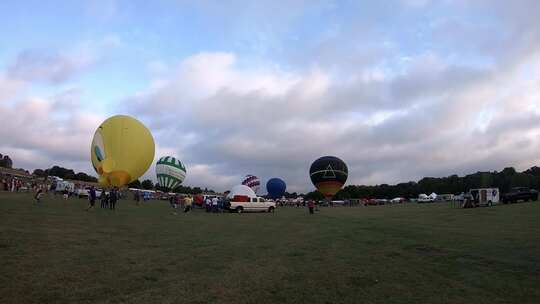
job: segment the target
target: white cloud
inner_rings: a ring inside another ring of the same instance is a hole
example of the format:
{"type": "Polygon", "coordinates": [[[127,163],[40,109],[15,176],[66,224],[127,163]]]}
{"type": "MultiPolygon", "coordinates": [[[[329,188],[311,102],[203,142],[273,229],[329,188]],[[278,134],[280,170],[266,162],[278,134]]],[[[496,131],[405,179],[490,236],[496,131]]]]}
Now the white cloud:
{"type": "Polygon", "coordinates": [[[25,98],[11,104],[0,104],[0,121],[9,122],[0,127],[0,137],[5,139],[0,144],[0,151],[9,155],[9,151],[13,151],[12,157],[16,165],[31,169],[48,167],[56,164],[60,165],[71,164],[80,170],[90,171],[91,166],[88,161],[89,156],[89,144],[96,127],[104,118],[98,114],[81,112],[77,95],[73,95],[73,89],[49,98],[25,98]]]}
{"type": "Polygon", "coordinates": [[[6,102],[11,99],[23,88],[24,84],[23,82],[18,80],[9,78],[4,75],[0,74],[0,102],[6,102]]]}
{"type": "Polygon", "coordinates": [[[104,59],[111,50],[121,46],[121,39],[116,35],[107,35],[103,39],[85,41],[72,48],[60,51],[45,49],[28,49],[20,52],[13,63],[9,65],[6,73],[7,77],[13,81],[21,81],[34,83],[39,82],[47,84],[59,84],[64,83],[86,72],[104,59]]]}
{"type": "Polygon", "coordinates": [[[41,81],[49,83],[59,83],[64,82],[90,66],[94,63],[94,59],[83,53],[75,55],[67,54],[51,53],[41,50],[27,50],[19,54],[14,64],[10,66],[8,72],[9,76],[15,79],[19,79],[25,81],[41,81]]]}
{"type": "Polygon", "coordinates": [[[185,161],[214,168],[189,181],[209,185],[214,181],[217,188],[223,190],[240,180],[233,179],[249,172],[266,179],[276,176],[284,177],[293,189],[304,191],[310,189],[307,170],[311,161],[321,155],[332,154],[340,156],[349,164],[351,181],[375,183],[402,181],[431,174],[462,173],[478,169],[497,169],[504,166],[532,164],[536,153],[540,147],[534,136],[540,128],[538,116],[526,110],[535,107],[540,96],[540,88],[533,85],[540,81],[540,76],[531,69],[524,78],[522,66],[536,66],[539,60],[534,56],[524,57],[518,66],[481,70],[452,64],[433,54],[410,58],[409,66],[396,77],[376,78],[357,77],[345,85],[321,68],[294,72],[288,71],[238,68],[233,55],[204,53],[184,60],[163,86],[151,89],[136,98],[140,106],[134,114],[146,116],[157,134],[166,128],[168,136],[156,136],[159,142],[172,146],[170,134],[176,132],[175,142],[185,161]],[[168,105],[157,112],[146,112],[144,108],[155,104],[168,105]],[[363,89],[372,90],[371,85],[379,88],[367,94],[363,89]],[[190,140],[182,140],[184,134],[190,134],[190,140]],[[496,129],[505,124],[506,129],[496,129]]]}

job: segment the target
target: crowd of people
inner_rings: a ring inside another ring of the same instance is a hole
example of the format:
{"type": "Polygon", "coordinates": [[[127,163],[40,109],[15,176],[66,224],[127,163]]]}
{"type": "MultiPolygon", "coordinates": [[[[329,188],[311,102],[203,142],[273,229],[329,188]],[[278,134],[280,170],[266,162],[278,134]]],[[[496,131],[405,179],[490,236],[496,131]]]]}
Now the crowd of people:
{"type": "MultiPolygon", "coordinates": [[[[116,209],[116,205],[121,196],[119,189],[115,187],[108,191],[102,190],[99,195],[100,205],[101,209],[107,209],[114,210],[116,209]]],[[[89,204],[86,209],[87,211],[94,208],[96,202],[98,198],[96,188],[92,186],[88,192],[88,196],[89,204]]]]}
{"type": "MultiPolygon", "coordinates": [[[[54,184],[44,182],[40,183],[32,181],[25,181],[15,178],[7,178],[3,177],[0,181],[0,190],[13,192],[32,191],[35,203],[40,204],[43,199],[45,194],[49,192],[55,195],[59,194],[63,195],[66,199],[72,196],[75,192],[63,191],[56,191],[54,184]]],[[[115,210],[118,202],[125,195],[119,189],[115,187],[109,190],[101,189],[92,186],[88,188],[88,205],[85,210],[88,211],[93,209],[99,199],[101,209],[106,209],[115,210]]],[[[217,196],[205,196],[202,201],[197,204],[208,213],[222,213],[227,210],[230,205],[226,198],[217,196]]],[[[193,195],[176,194],[168,197],[169,203],[175,215],[179,209],[184,213],[192,212],[194,205],[194,199],[193,195]]],[[[277,201],[277,206],[291,206],[299,208],[307,208],[310,214],[314,214],[314,211],[318,211],[316,202],[312,201],[277,201]]],[[[133,198],[136,204],[140,207],[141,201],[146,201],[150,199],[149,194],[142,191],[133,191],[133,198]]]]}
{"type": "Polygon", "coordinates": [[[12,192],[17,192],[36,191],[40,189],[46,192],[50,186],[47,184],[42,182],[40,183],[36,181],[29,181],[20,179],[16,177],[7,177],[3,176],[0,181],[0,190],[12,192]]]}
{"type": "Polygon", "coordinates": [[[223,212],[226,208],[227,201],[222,197],[207,197],[204,201],[204,205],[206,212],[211,213],[219,213],[223,212]]]}
{"type": "Polygon", "coordinates": [[[192,211],[193,199],[194,198],[189,195],[183,195],[178,194],[174,195],[170,195],[169,197],[169,201],[170,205],[173,209],[173,214],[177,214],[176,210],[181,209],[183,209],[184,214],[185,213],[192,211]]]}

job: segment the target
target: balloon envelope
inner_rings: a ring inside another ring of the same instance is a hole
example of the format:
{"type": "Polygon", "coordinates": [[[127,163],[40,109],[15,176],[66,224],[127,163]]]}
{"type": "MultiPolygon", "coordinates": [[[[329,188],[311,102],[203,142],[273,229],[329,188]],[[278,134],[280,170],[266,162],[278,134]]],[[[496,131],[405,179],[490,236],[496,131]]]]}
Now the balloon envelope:
{"type": "Polygon", "coordinates": [[[109,118],[100,125],[95,132],[90,149],[92,165],[99,176],[99,181],[102,186],[115,186],[119,187],[127,184],[137,179],[145,173],[153,162],[155,149],[155,145],[154,140],[149,130],[139,121],[129,116],[122,115],[118,115],[109,118]]]}
{"type": "Polygon", "coordinates": [[[185,178],[187,172],[184,164],[179,160],[171,156],[166,156],[160,158],[156,164],[156,173],[158,181],[160,186],[167,189],[174,189],[182,183],[185,178]]]}
{"type": "Polygon", "coordinates": [[[325,197],[330,198],[338,192],[346,182],[348,175],[348,169],[345,163],[340,159],[334,156],[324,156],[314,161],[310,168],[310,177],[312,182],[315,186],[325,197]]]}
{"type": "Polygon", "coordinates": [[[286,185],[284,181],[282,179],[278,178],[273,178],[269,180],[268,181],[266,185],[266,186],[268,194],[271,198],[276,199],[282,197],[284,194],[286,189],[286,185]]]}
{"type": "Polygon", "coordinates": [[[259,178],[253,175],[249,175],[249,174],[242,180],[241,184],[250,187],[256,193],[258,193],[260,186],[260,182],[259,178]]]}
{"type": "Polygon", "coordinates": [[[249,187],[245,185],[238,185],[233,187],[227,197],[228,198],[232,199],[233,198],[236,196],[246,196],[250,198],[256,197],[256,195],[254,191],[249,187]]]}

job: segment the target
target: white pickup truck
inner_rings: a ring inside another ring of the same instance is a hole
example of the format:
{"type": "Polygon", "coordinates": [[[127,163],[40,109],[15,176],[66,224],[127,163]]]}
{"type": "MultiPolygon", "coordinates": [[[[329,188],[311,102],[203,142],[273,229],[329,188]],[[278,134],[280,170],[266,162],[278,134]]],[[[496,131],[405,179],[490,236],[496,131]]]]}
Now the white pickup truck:
{"type": "Polygon", "coordinates": [[[230,211],[235,211],[238,213],[253,211],[254,212],[274,212],[276,207],[276,203],[272,201],[269,201],[261,197],[251,197],[244,201],[237,201],[231,200],[229,208],[230,211]]]}

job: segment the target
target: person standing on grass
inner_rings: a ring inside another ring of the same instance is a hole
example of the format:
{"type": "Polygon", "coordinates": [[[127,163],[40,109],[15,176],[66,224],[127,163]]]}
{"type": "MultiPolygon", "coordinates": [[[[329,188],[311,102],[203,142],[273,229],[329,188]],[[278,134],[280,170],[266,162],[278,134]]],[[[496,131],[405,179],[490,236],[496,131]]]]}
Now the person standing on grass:
{"type": "Polygon", "coordinates": [[[108,202],[109,198],[107,193],[106,193],[105,189],[103,189],[100,196],[101,206],[101,208],[105,209],[108,208],[108,202]]]}
{"type": "Polygon", "coordinates": [[[176,207],[179,209],[183,209],[186,201],[185,202],[185,197],[182,195],[178,194],[175,196],[176,202],[176,207]]]}
{"type": "Polygon", "coordinates": [[[184,208],[184,213],[186,213],[190,211],[191,211],[191,209],[193,200],[189,195],[185,197],[184,202],[185,207],[184,208]]]}
{"type": "Polygon", "coordinates": [[[171,208],[176,209],[175,197],[171,195],[169,197],[169,201],[171,208]]]}
{"type": "Polygon", "coordinates": [[[177,207],[178,207],[177,203],[176,196],[169,196],[169,200],[170,204],[173,209],[173,214],[176,215],[177,215],[177,207]]]}
{"type": "Polygon", "coordinates": [[[218,211],[218,201],[217,197],[213,197],[212,200],[212,211],[213,213],[217,213],[218,211]]]}
{"type": "Polygon", "coordinates": [[[206,212],[210,212],[211,211],[211,207],[212,203],[210,198],[208,196],[205,201],[205,204],[206,212]]]}
{"type": "Polygon", "coordinates": [[[218,200],[218,211],[219,213],[223,213],[224,205],[223,206],[224,201],[222,197],[221,196],[218,200]]]}
{"type": "Polygon", "coordinates": [[[111,189],[109,196],[109,202],[110,208],[111,210],[115,210],[116,203],[118,199],[117,190],[116,192],[116,187],[115,187],[111,189]]]}
{"type": "Polygon", "coordinates": [[[307,205],[308,205],[309,213],[310,214],[314,214],[314,209],[315,205],[313,200],[310,200],[307,205]]]}
{"type": "Polygon", "coordinates": [[[96,192],[94,187],[92,186],[89,191],[89,204],[87,208],[86,207],[86,211],[94,207],[96,198],[96,192]]]}
{"type": "Polygon", "coordinates": [[[136,203],[137,206],[141,205],[140,204],[140,194],[138,190],[137,189],[134,193],[134,199],[136,203]]]}

